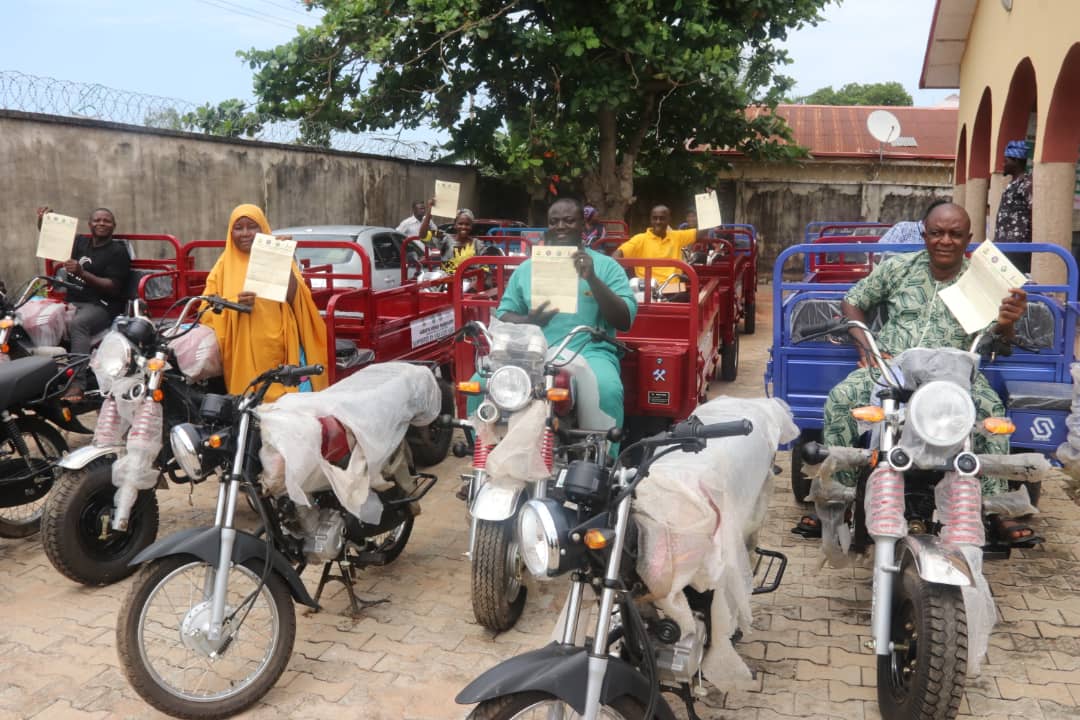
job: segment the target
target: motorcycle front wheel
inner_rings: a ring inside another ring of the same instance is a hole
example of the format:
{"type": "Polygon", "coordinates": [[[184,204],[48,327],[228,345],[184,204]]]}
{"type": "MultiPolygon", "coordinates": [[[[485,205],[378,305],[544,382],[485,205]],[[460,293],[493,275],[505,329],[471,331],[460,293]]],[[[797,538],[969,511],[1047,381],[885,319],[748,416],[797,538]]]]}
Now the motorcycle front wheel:
{"type": "Polygon", "coordinates": [[[43,544],[46,556],[59,572],[73,581],[90,586],[106,585],[126,578],[138,569],[129,562],[156,539],[159,523],[159,510],[154,489],[140,491],[131,510],[127,531],[112,530],[111,525],[116,489],[112,482],[113,458],[98,458],[81,470],[62,472],[46,500],[42,522],[43,544]]]}
{"type": "MultiPolygon", "coordinates": [[[[469,720],[546,720],[555,717],[565,720],[574,720],[581,717],[569,705],[549,694],[541,692],[523,692],[495,698],[480,703],[469,716],[469,720]]],[[[646,708],[634,698],[627,696],[622,696],[609,705],[601,706],[598,717],[604,720],[642,720],[646,708]]]]}
{"type": "Polygon", "coordinates": [[[118,614],[116,645],[121,665],[130,684],[147,703],[171,716],[204,720],[227,717],[253,705],[272,688],[290,661],[297,623],[291,594],[284,580],[274,571],[261,583],[262,565],[256,561],[233,565],[229,572],[223,638],[212,642],[205,633],[211,610],[210,598],[215,572],[211,565],[190,555],[161,558],[142,567],[118,614]]]}
{"type": "Polygon", "coordinates": [[[522,613],[526,599],[527,589],[524,584],[524,566],[515,536],[513,518],[505,521],[478,521],[471,567],[471,591],[474,615],[478,623],[495,632],[501,632],[512,628],[522,613]]]}
{"type": "Polygon", "coordinates": [[[15,439],[7,436],[0,445],[0,538],[21,538],[31,535],[39,530],[47,494],[53,486],[57,472],[52,466],[69,448],[61,434],[51,425],[39,419],[25,416],[16,419],[16,425],[28,454],[24,456],[15,439]]]}
{"type": "Polygon", "coordinates": [[[895,647],[889,655],[877,655],[877,689],[880,713],[885,720],[950,720],[956,716],[965,687],[967,658],[967,623],[962,594],[959,587],[927,583],[920,578],[913,563],[908,563],[894,582],[890,639],[895,647]]]}

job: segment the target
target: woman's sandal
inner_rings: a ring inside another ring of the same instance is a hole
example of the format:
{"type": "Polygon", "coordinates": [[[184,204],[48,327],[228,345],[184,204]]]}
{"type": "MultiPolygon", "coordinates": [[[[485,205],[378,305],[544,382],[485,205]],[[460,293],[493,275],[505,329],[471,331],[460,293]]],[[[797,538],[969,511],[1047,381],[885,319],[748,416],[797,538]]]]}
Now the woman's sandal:
{"type": "Polygon", "coordinates": [[[1045,541],[1043,538],[1038,536],[1030,525],[1018,520],[1010,518],[1004,518],[998,515],[989,516],[990,527],[993,534],[994,540],[1002,544],[1018,548],[1030,548],[1045,541]]]}

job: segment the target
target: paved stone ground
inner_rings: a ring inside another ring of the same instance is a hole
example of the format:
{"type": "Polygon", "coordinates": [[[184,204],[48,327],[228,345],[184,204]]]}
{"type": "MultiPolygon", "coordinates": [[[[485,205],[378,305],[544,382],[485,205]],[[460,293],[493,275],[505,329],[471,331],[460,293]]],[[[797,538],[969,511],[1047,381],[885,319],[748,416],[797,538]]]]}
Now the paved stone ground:
{"type": "MultiPolygon", "coordinates": [[[[295,652],[283,677],[263,701],[242,717],[265,719],[358,717],[380,720],[462,718],[468,709],[454,705],[453,697],[471,678],[505,658],[547,642],[566,585],[559,582],[530,586],[526,613],[515,629],[496,637],[473,622],[469,596],[469,567],[463,555],[468,536],[461,503],[453,497],[464,462],[451,459],[435,470],[442,480],[426,501],[408,548],[394,566],[364,570],[356,588],[363,598],[389,600],[365,611],[360,620],[344,616],[348,601],[340,588],[324,599],[325,611],[312,615],[299,614],[295,652]]],[[[878,718],[873,655],[863,648],[870,620],[868,565],[842,570],[819,569],[817,544],[788,533],[801,511],[791,502],[786,454],[781,454],[769,519],[760,544],[783,550],[790,559],[786,580],[778,593],[755,598],[755,628],[738,647],[758,676],[749,688],[713,692],[698,707],[701,717],[770,720],[795,717],[863,719],[878,718]]],[[[118,666],[114,643],[117,611],[130,582],[93,590],[72,583],[54,572],[36,538],[0,541],[0,603],[5,621],[0,627],[0,718],[158,718],[128,686],[118,666]]],[[[961,709],[964,717],[1039,719],[1080,718],[1080,557],[1075,540],[1080,534],[1080,508],[1067,497],[1062,479],[1047,481],[1037,528],[1048,540],[1043,548],[1015,553],[1011,560],[986,564],[999,612],[986,663],[979,677],[971,680],[961,709]]],[[[202,485],[190,496],[180,487],[161,493],[163,533],[212,522],[215,488],[202,485]]],[[[761,302],[757,335],[743,337],[740,380],[731,387],[714,386],[714,392],[758,397],[769,343],[769,305],[761,302]]],[[[313,569],[304,578],[313,589],[318,577],[313,569]]]]}

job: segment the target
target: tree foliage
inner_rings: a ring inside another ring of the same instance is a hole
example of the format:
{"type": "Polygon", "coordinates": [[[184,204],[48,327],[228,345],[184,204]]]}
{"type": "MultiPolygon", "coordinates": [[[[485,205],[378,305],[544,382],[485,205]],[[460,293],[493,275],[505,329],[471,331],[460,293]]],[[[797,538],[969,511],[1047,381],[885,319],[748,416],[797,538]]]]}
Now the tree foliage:
{"type": "Polygon", "coordinates": [[[898,81],[862,84],[858,83],[848,83],[835,91],[831,85],[817,90],[809,95],[798,99],[799,104],[826,105],[894,106],[912,106],[913,98],[898,81]]]}
{"type": "Polygon", "coordinates": [[[756,155],[790,155],[797,150],[772,138],[790,138],[782,120],[768,113],[749,118],[743,110],[751,104],[775,105],[791,87],[791,80],[776,72],[788,59],[781,45],[790,29],[816,20],[827,0],[604,0],[312,0],[326,12],[315,28],[301,28],[294,40],[273,49],[241,53],[254,70],[259,109],[276,117],[322,122],[348,132],[431,126],[449,131],[451,155],[472,160],[495,173],[542,188],[553,175],[576,180],[603,212],[620,216],[632,200],[635,172],[670,173],[677,183],[716,166],[716,157],[690,151],[695,146],[730,147],[756,155]]]}
{"type": "Polygon", "coordinates": [[[266,120],[248,108],[248,104],[238,99],[233,98],[214,105],[207,103],[184,115],[180,119],[184,129],[195,130],[212,135],[235,138],[243,136],[251,138],[256,136],[262,129],[266,120]]]}

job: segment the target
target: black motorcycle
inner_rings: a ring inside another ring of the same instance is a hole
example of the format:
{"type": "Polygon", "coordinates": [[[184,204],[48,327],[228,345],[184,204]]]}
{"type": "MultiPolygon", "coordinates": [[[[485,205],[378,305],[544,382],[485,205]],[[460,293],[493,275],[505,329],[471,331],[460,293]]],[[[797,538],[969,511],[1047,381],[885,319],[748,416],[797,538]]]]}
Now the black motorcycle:
{"type": "MultiPolygon", "coordinates": [[[[693,416],[671,430],[627,446],[611,468],[584,461],[573,461],[561,476],[551,497],[529,499],[519,513],[518,537],[525,566],[538,579],[570,574],[572,581],[561,640],[510,659],[483,673],[455,698],[459,704],[478,704],[469,718],[489,720],[519,718],[652,719],[673,720],[674,714],[660,692],[673,691],[685,701],[689,717],[695,719],[693,689],[705,650],[710,645],[710,610],[713,592],[684,591],[698,627],[696,632],[684,632],[669,618],[660,617],[651,603],[641,601],[650,592],[636,572],[638,530],[630,515],[636,488],[657,459],[676,451],[697,453],[705,449],[707,439],[750,434],[753,425],[747,419],[704,425],[693,416]],[[588,640],[578,645],[578,621],[586,588],[592,588],[598,605],[595,625],[588,640]],[[628,465],[629,459],[641,454],[642,460],[636,468],[628,465]]],[[[781,554],[758,549],[759,558],[770,558],[755,593],[774,591],[781,581],[786,560],[781,554]]]]}
{"type": "Polygon", "coordinates": [[[70,412],[58,399],[67,389],[75,373],[89,358],[68,356],[60,358],[28,356],[0,363],[0,538],[22,538],[37,532],[42,518],[45,498],[52,488],[58,473],[56,464],[68,449],[67,443],[50,419],[67,417],[71,419],[70,412]]]}
{"type": "MultiPolygon", "coordinates": [[[[260,455],[262,443],[257,409],[273,383],[297,386],[305,376],[322,373],[321,366],[282,366],[256,377],[243,395],[206,395],[197,421],[173,427],[170,437],[173,453],[189,478],[203,478],[217,472],[221,480],[214,526],[183,530],[153,545],[132,561],[144,564],[119,612],[116,643],[123,671],[136,691],[152,706],[173,716],[203,719],[225,717],[251,706],[272,688],[290,660],[296,630],[294,600],[315,609],[325,584],[335,579],[346,586],[354,615],[362,607],[352,588],[357,567],[388,564],[398,557],[408,541],[420,500],[436,482],[435,476],[414,473],[404,432],[388,462],[381,469],[382,482],[370,486],[382,505],[378,522],[371,524],[348,512],[331,489],[309,493],[312,506],[300,507],[285,494],[273,495],[265,485],[260,455]],[[255,534],[235,528],[234,515],[242,494],[262,520],[255,534]],[[322,576],[313,599],[300,578],[307,564],[323,565],[322,576]]],[[[320,417],[323,459],[342,469],[347,468],[351,451],[346,427],[334,417],[320,417]]]]}
{"type": "Polygon", "coordinates": [[[70,579],[86,585],[105,585],[127,577],[136,570],[128,563],[157,538],[159,512],[155,489],[168,487],[166,477],[174,483],[198,483],[201,479],[185,475],[165,439],[167,428],[197,419],[203,398],[208,392],[225,390],[220,377],[196,383],[182,372],[170,344],[199,326],[184,323],[209,311],[250,312],[250,308],[211,295],[182,298],[183,307],[176,321],[158,325],[140,314],[137,304],[132,315],[118,317],[96,351],[93,366],[106,397],[100,411],[92,442],[70,453],[59,462],[55,488],[46,501],[42,521],[43,542],[46,555],[57,570],[70,579]],[[117,465],[127,465],[138,477],[113,484],[121,479],[117,465]],[[127,417],[120,411],[127,406],[127,417]]]}

